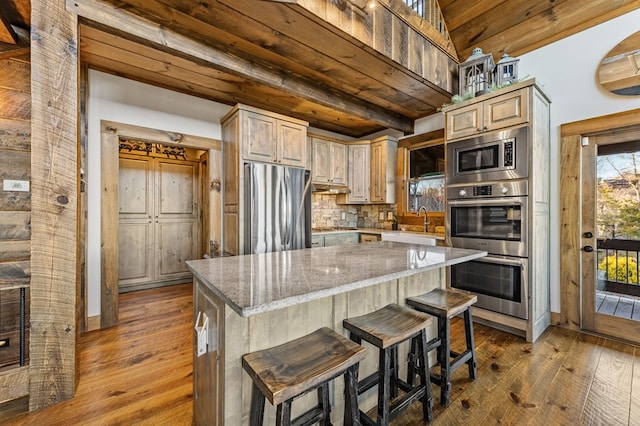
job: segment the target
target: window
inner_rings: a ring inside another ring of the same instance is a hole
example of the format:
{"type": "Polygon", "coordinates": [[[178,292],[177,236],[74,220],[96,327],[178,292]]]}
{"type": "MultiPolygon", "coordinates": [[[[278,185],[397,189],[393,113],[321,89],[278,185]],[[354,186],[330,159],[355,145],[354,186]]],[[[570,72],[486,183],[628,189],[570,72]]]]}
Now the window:
{"type": "Polygon", "coordinates": [[[444,144],[438,144],[416,149],[410,151],[409,160],[409,173],[407,185],[407,211],[416,212],[423,206],[430,212],[444,212],[445,208],[445,187],[444,174],[445,170],[444,161],[444,144]]]}

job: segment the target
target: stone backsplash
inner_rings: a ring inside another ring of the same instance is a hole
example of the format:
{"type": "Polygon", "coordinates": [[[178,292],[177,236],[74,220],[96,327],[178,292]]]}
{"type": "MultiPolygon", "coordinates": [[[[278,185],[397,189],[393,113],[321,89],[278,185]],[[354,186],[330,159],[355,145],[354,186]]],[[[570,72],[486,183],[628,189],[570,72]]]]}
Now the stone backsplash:
{"type": "Polygon", "coordinates": [[[391,215],[396,214],[396,205],[344,205],[336,204],[336,195],[312,193],[312,225],[314,228],[327,227],[337,227],[391,229],[392,223],[391,215]]]}

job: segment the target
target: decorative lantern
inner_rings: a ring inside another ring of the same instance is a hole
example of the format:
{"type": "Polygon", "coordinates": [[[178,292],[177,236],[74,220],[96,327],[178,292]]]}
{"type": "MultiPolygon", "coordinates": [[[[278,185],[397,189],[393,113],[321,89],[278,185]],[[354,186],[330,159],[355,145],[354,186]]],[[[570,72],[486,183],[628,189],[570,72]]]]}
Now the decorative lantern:
{"type": "Polygon", "coordinates": [[[495,70],[495,74],[494,78],[496,85],[501,86],[513,83],[518,77],[518,63],[519,59],[510,57],[509,55],[505,53],[496,65],[495,70]]]}
{"type": "Polygon", "coordinates": [[[494,62],[491,54],[484,54],[481,48],[475,48],[472,52],[471,56],[464,62],[459,65],[459,95],[464,96],[470,93],[474,96],[487,93],[492,81],[492,75],[494,67],[494,62]]]}

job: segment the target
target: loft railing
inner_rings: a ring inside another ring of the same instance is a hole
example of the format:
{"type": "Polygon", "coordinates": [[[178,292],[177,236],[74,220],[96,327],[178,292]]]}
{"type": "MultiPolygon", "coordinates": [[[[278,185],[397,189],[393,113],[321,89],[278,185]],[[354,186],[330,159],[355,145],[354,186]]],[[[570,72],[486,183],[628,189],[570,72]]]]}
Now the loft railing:
{"type": "Polygon", "coordinates": [[[598,253],[598,260],[597,267],[599,278],[606,285],[606,289],[609,290],[627,294],[636,294],[640,289],[638,278],[640,274],[640,241],[636,240],[612,239],[598,239],[597,243],[598,253]]]}
{"type": "Polygon", "coordinates": [[[446,28],[443,16],[437,0],[403,0],[405,4],[409,7],[435,28],[439,32],[448,38],[448,34],[446,28]]]}

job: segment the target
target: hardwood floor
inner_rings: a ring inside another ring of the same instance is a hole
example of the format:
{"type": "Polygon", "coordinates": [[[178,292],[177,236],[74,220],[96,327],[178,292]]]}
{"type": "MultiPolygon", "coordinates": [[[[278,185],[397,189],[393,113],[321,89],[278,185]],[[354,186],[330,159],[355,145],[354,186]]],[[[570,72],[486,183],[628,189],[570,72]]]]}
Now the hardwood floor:
{"type": "Polygon", "coordinates": [[[6,409],[0,408],[0,424],[9,425],[190,425],[192,416],[192,284],[186,284],[156,289],[120,294],[120,325],[103,330],[97,330],[82,335],[79,342],[80,362],[80,376],[75,397],[71,400],[30,413],[6,418],[9,414],[24,408],[26,401],[22,401],[22,408],[17,403],[6,409]]]}
{"type": "MultiPolygon", "coordinates": [[[[478,379],[472,383],[466,376],[466,368],[462,367],[453,374],[452,403],[447,409],[440,408],[438,386],[432,388],[436,404],[433,425],[471,424],[558,425],[590,424],[599,425],[640,425],[640,348],[616,341],[554,327],[549,328],[534,345],[520,338],[476,323],[475,332],[478,361],[478,379]]],[[[32,413],[14,414],[25,406],[23,401],[0,407],[0,425],[190,425],[192,417],[191,317],[192,313],[191,285],[181,285],[121,295],[121,322],[117,327],[88,333],[80,338],[80,375],[76,398],[32,413]]],[[[418,403],[393,421],[393,425],[422,425],[422,413],[418,403]]],[[[453,350],[461,350],[464,341],[461,321],[453,320],[453,350]]]]}

